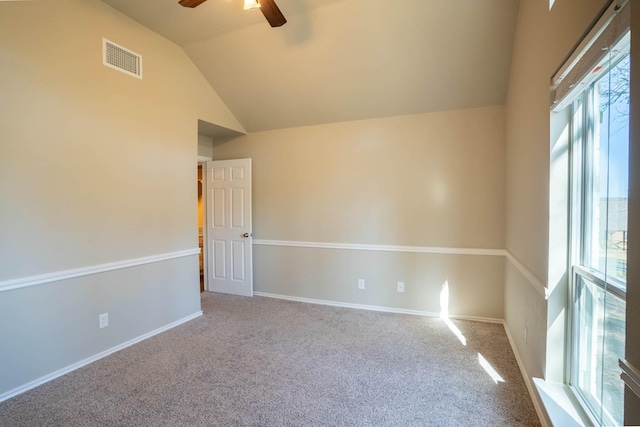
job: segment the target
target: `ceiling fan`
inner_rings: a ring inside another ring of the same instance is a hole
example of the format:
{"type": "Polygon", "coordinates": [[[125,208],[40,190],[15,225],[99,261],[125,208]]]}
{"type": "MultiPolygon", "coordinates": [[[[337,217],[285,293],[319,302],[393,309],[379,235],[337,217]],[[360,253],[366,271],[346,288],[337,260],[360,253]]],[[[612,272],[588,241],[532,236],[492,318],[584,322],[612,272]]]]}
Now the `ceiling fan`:
{"type": "MultiPolygon", "coordinates": [[[[257,0],[256,2],[258,6],[261,10],[266,19],[272,27],[278,27],[284,25],[287,21],[282,13],[276,4],[274,0],[257,0]]],[[[205,2],[207,0],[179,0],[179,4],[185,7],[194,8],[205,2]]]]}

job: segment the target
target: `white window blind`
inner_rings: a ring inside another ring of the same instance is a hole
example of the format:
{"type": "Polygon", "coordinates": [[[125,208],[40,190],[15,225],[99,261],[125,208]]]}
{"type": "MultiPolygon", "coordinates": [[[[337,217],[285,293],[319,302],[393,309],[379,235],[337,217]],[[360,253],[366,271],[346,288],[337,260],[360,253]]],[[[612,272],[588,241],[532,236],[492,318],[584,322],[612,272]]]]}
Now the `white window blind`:
{"type": "Polygon", "coordinates": [[[615,45],[624,46],[625,42],[624,38],[628,37],[630,26],[630,9],[628,0],[614,0],[595,24],[560,67],[551,79],[552,100],[551,105],[551,110],[558,111],[564,108],[573,101],[573,99],[601,75],[607,69],[603,65],[610,62],[618,53],[622,55],[626,50],[621,48],[619,52],[609,52],[610,48],[615,45]]]}

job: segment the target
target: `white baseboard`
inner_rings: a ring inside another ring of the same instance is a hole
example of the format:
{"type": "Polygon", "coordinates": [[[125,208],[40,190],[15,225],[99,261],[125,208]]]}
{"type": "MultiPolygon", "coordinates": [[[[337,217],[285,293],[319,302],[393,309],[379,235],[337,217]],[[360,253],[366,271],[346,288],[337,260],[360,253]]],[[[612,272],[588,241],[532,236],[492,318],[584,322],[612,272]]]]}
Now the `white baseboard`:
{"type": "Polygon", "coordinates": [[[551,427],[547,419],[546,413],[542,406],[541,402],[539,400],[537,392],[535,390],[535,385],[532,378],[529,377],[523,363],[506,322],[503,322],[504,327],[507,337],[523,378],[528,391],[539,419],[543,427],[551,427]]]}
{"type": "MultiPolygon", "coordinates": [[[[380,306],[376,306],[348,303],[335,301],[314,299],[284,295],[259,292],[254,292],[254,296],[259,296],[278,299],[307,303],[331,306],[358,309],[391,313],[404,314],[432,317],[440,317],[440,313],[422,311],[380,306]]],[[[503,323],[502,319],[468,316],[449,315],[448,317],[454,319],[475,321],[489,323],[503,323]]]]}
{"type": "Polygon", "coordinates": [[[140,342],[160,333],[164,332],[198,317],[202,316],[203,312],[199,311],[190,315],[159,328],[142,335],[118,345],[85,359],[68,366],[4,393],[0,394],[0,403],[11,398],[55,379],[107,356],[125,348],[140,342]]]}

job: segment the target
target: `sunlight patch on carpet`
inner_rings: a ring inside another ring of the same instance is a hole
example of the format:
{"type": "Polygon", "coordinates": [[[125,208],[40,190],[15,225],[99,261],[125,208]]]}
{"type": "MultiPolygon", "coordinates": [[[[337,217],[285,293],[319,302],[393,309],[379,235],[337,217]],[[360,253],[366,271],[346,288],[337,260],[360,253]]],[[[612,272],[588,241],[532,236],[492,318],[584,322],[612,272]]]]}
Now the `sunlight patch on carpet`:
{"type": "Polygon", "coordinates": [[[498,384],[498,382],[506,382],[491,365],[482,355],[483,354],[478,353],[478,357],[479,363],[496,384],[498,384]]]}
{"type": "Polygon", "coordinates": [[[449,318],[448,310],[449,302],[449,286],[448,281],[444,281],[440,294],[440,308],[441,306],[440,316],[444,323],[459,340],[464,346],[468,345],[465,337],[462,333],[459,328],[454,325],[449,318]]]}

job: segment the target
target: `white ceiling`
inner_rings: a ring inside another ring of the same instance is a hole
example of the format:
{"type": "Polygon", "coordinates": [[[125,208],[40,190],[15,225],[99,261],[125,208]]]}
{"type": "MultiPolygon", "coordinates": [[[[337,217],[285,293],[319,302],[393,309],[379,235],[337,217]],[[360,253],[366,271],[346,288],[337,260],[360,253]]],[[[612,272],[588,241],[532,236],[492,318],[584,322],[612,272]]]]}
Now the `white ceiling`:
{"type": "Polygon", "coordinates": [[[111,6],[181,46],[248,132],[377,117],[504,104],[519,0],[275,0],[289,22],[280,28],[271,28],[258,10],[242,11],[242,0],[210,0],[195,9],[184,8],[175,0],[102,0],[111,6]]]}

